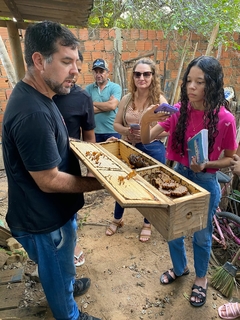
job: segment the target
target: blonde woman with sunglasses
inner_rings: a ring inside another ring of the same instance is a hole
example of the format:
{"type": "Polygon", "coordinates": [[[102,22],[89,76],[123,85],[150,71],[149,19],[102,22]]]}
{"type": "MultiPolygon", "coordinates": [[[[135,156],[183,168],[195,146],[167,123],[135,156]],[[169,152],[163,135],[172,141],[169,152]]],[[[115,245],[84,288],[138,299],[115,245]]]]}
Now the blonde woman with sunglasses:
{"type": "MultiPolygon", "coordinates": [[[[141,141],[140,130],[141,132],[140,123],[141,117],[144,110],[151,105],[156,104],[167,103],[167,102],[160,88],[159,77],[156,72],[156,67],[154,62],[148,58],[143,58],[138,60],[133,67],[129,93],[122,98],[119,104],[117,114],[114,123],[114,129],[122,135],[122,139],[161,162],[165,164],[165,146],[160,140],[160,138],[165,136],[168,134],[164,133],[146,145],[143,145],[141,141]]],[[[116,201],[114,213],[114,219],[105,232],[107,236],[111,236],[115,234],[118,228],[122,227],[124,223],[123,218],[124,209],[116,201]]],[[[145,217],[139,239],[141,242],[145,242],[149,240],[151,235],[151,226],[148,220],[145,217]]],[[[168,115],[164,114],[162,119],[166,119],[168,115]]]]}

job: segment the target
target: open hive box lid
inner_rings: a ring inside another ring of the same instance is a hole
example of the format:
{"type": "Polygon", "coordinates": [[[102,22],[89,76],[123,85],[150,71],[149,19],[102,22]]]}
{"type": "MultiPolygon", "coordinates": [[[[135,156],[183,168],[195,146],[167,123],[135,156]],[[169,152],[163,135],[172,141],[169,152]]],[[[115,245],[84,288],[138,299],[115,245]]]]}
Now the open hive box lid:
{"type": "Polygon", "coordinates": [[[89,143],[71,140],[70,143],[71,148],[77,156],[113,196],[122,207],[135,207],[139,208],[144,207],[174,207],[179,202],[191,199],[195,193],[198,198],[209,193],[206,190],[191,182],[159,162],[154,161],[160,165],[154,167],[159,170],[163,169],[166,172],[170,172],[172,176],[177,176],[179,181],[183,181],[185,185],[189,186],[191,190],[191,194],[176,199],[172,199],[166,196],[144,179],[140,174],[134,173],[132,169],[101,145],[96,143],[89,143]]]}

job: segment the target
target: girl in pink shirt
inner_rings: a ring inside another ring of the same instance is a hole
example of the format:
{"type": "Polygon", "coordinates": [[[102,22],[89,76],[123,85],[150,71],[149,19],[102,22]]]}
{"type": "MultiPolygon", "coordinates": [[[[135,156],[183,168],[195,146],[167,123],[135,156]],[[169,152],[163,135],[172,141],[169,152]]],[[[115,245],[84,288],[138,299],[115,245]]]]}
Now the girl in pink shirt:
{"type": "MultiPolygon", "coordinates": [[[[224,98],[223,79],[223,73],[221,65],[215,58],[207,56],[201,56],[191,61],[187,68],[182,80],[180,103],[176,105],[180,110],[163,122],[159,122],[156,126],[150,129],[149,123],[153,121],[163,121],[163,113],[153,113],[158,105],[153,105],[146,110],[141,119],[141,137],[143,143],[148,143],[156,136],[165,131],[169,133],[169,137],[167,147],[167,158],[177,163],[174,169],[185,177],[204,188],[210,192],[210,201],[209,206],[207,227],[194,233],[193,238],[194,265],[196,275],[191,294],[190,304],[195,307],[200,307],[206,302],[207,286],[207,273],[212,241],[212,218],[216,211],[220,198],[220,188],[216,176],[216,171],[222,168],[229,167],[233,156],[237,148],[236,135],[236,126],[235,119],[228,108],[229,102],[224,98]],[[187,145],[188,140],[196,134],[203,128],[208,129],[208,157],[209,161],[200,164],[196,162],[196,157],[192,157],[189,164],[187,145]]],[[[189,274],[185,246],[183,237],[168,242],[173,267],[161,275],[160,281],[163,285],[167,285],[171,283],[181,276],[189,274]]]]}

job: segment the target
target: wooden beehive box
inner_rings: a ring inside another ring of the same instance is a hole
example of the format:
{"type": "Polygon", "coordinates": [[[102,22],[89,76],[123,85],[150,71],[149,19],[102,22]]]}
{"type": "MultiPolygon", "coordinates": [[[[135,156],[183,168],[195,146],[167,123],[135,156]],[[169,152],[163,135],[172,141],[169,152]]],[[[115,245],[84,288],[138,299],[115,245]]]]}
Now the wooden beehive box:
{"type": "MultiPolygon", "coordinates": [[[[114,155],[114,153],[118,155],[115,148],[120,146],[114,142],[109,141],[108,150],[101,144],[87,143],[83,142],[71,141],[71,148],[77,156],[88,168],[111,194],[122,207],[135,207],[145,217],[149,220],[152,224],[162,235],[168,241],[179,237],[189,235],[205,227],[207,222],[208,208],[210,194],[205,190],[177,173],[168,167],[153,159],[153,165],[138,171],[134,171],[114,155]],[[188,194],[184,196],[176,198],[172,198],[165,195],[156,188],[150,183],[151,177],[159,171],[166,173],[174,180],[182,185],[186,186],[188,190],[188,194]]],[[[135,147],[127,146],[131,149],[127,152],[133,151],[137,152],[135,147]]]]}

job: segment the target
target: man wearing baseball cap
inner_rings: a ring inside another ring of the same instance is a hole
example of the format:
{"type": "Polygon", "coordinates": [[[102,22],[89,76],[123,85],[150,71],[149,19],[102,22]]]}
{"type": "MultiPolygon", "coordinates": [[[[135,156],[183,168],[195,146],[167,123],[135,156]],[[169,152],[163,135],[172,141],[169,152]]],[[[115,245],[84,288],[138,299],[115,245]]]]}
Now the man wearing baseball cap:
{"type": "Polygon", "coordinates": [[[92,69],[95,82],[87,86],[85,89],[90,95],[92,98],[94,107],[95,121],[96,126],[95,129],[96,142],[103,142],[112,137],[120,138],[120,134],[114,130],[113,125],[117,111],[118,104],[121,99],[122,94],[122,90],[121,86],[117,84],[110,81],[109,76],[109,70],[108,65],[106,61],[102,59],[96,59],[93,63],[92,69]]]}

